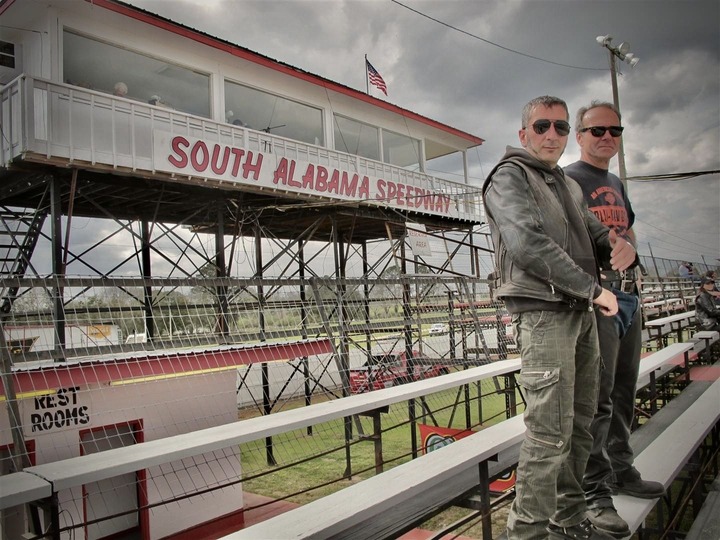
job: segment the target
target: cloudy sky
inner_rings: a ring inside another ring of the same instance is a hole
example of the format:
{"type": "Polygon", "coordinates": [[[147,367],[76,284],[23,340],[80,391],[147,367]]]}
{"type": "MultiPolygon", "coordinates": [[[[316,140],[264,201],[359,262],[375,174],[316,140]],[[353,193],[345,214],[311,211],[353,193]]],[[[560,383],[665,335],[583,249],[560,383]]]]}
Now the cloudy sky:
{"type": "MultiPolygon", "coordinates": [[[[479,136],[487,141],[471,155],[473,181],[479,183],[501,156],[506,145],[517,145],[521,106],[534,97],[548,93],[566,99],[572,113],[592,99],[612,100],[609,52],[594,40],[599,35],[612,34],[615,47],[625,40],[641,62],[634,68],[619,62],[619,99],[625,127],[625,158],[628,177],[720,170],[720,3],[716,0],[625,0],[619,1],[535,0],[127,0],[137,6],[363,92],[365,88],[364,54],[387,82],[389,97],[371,89],[376,97],[479,136]]],[[[629,193],[637,215],[636,229],[641,253],[713,264],[720,255],[720,174],[706,175],[672,181],[629,181],[629,193]]],[[[580,156],[573,135],[560,165],[568,165],[580,156]]]]}

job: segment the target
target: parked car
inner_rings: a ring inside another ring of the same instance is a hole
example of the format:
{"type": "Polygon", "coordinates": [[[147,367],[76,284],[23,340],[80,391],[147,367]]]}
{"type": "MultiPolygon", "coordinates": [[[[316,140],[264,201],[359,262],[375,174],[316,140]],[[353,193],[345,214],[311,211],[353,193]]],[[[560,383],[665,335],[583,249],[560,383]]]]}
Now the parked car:
{"type": "Polygon", "coordinates": [[[385,388],[446,374],[450,372],[450,366],[422,355],[418,352],[414,352],[411,365],[406,361],[406,352],[394,352],[386,354],[372,355],[366,363],[360,368],[350,369],[349,374],[350,391],[354,394],[385,388]]]}
{"type": "Polygon", "coordinates": [[[443,335],[447,333],[448,333],[449,329],[448,330],[448,325],[443,323],[437,323],[431,325],[429,332],[430,335],[443,335]]]}

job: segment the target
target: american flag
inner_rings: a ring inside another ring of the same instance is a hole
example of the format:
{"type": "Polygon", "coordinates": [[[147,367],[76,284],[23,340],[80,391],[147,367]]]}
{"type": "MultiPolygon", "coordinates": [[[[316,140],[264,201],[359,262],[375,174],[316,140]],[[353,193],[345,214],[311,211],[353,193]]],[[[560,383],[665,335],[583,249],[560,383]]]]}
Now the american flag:
{"type": "Polygon", "coordinates": [[[370,83],[377,87],[380,90],[387,96],[387,87],[385,81],[375,68],[374,68],[366,58],[366,64],[370,83]]]}

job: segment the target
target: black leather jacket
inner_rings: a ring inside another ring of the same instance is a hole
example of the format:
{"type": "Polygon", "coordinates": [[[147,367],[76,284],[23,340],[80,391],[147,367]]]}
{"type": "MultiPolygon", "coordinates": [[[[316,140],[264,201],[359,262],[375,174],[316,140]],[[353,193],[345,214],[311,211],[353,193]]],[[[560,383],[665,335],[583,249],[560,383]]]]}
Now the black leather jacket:
{"type": "Polygon", "coordinates": [[[512,304],[506,300],[508,311],[523,311],[522,300],[529,299],[526,304],[559,303],[572,307],[580,302],[588,309],[592,309],[592,300],[600,294],[598,262],[609,265],[611,249],[608,236],[609,231],[588,209],[581,189],[575,181],[565,176],[560,167],[550,168],[522,149],[508,147],[505,156],[490,174],[483,187],[484,203],[495,248],[495,256],[497,296],[505,299],[512,297],[512,304]],[[561,192],[565,194],[565,204],[561,204],[561,192]]]}
{"type": "Polygon", "coordinates": [[[709,329],[714,327],[720,323],[720,310],[716,305],[714,297],[704,290],[701,290],[695,300],[695,312],[697,324],[704,329],[709,329]]]}

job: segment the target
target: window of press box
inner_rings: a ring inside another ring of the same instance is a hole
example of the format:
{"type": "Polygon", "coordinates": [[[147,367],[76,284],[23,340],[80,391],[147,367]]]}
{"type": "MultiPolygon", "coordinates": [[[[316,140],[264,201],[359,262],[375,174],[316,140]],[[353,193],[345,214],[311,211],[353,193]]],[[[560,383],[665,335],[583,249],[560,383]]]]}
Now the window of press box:
{"type": "Polygon", "coordinates": [[[13,43],[2,41],[0,41],[0,66],[10,68],[15,68],[15,46],[13,43]]]}
{"type": "Polygon", "coordinates": [[[187,68],[74,33],[66,30],[63,35],[63,61],[64,79],[66,83],[112,94],[166,108],[206,117],[210,117],[210,78],[208,74],[200,73],[187,68]]]}
{"type": "Polygon", "coordinates": [[[383,130],[383,161],[387,163],[415,171],[420,171],[420,141],[391,131],[383,130]]]}
{"type": "Polygon", "coordinates": [[[377,127],[341,116],[335,114],[334,119],[334,144],[336,150],[378,161],[380,160],[379,131],[377,127]]]}
{"type": "Polygon", "coordinates": [[[320,146],[324,145],[322,110],[272,94],[229,81],[225,81],[224,87],[225,93],[225,119],[229,123],[320,146]]]}

